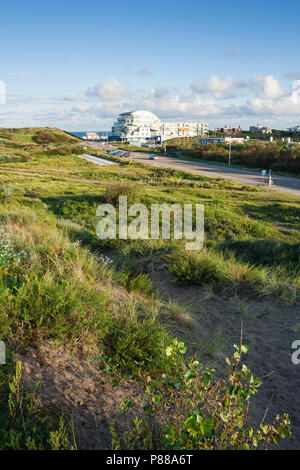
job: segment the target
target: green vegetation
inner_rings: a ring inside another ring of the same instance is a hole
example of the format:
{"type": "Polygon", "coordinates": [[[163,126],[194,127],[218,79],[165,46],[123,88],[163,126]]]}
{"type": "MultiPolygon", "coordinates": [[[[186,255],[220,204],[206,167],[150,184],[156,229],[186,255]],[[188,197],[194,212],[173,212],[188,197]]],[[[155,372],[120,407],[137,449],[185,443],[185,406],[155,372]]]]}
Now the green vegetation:
{"type": "MultiPolygon", "coordinates": [[[[229,388],[230,370],[221,385],[216,378],[207,379],[212,372],[184,359],[185,346],[173,337],[173,326],[189,316],[188,307],[158,295],[150,275],[150,267],[156,264],[165,268],[178,284],[204,286],[227,295],[258,295],[266,299],[274,296],[284,302],[294,303],[300,286],[299,257],[300,234],[298,230],[299,202],[296,197],[240,185],[231,181],[205,177],[171,169],[162,169],[114,158],[121,165],[95,166],[77,157],[88,150],[83,143],[57,129],[0,129],[0,154],[19,158],[0,162],[0,338],[6,342],[9,359],[8,366],[0,367],[0,427],[6,431],[0,439],[0,448],[32,449],[37,448],[76,448],[67,418],[61,418],[57,411],[37,406],[31,391],[19,388],[21,371],[17,356],[31,347],[37,348],[48,339],[55,347],[63,344],[70,353],[99,366],[109,381],[131,380],[146,388],[145,410],[151,412],[139,426],[138,438],[133,444],[130,435],[125,436],[112,426],[113,447],[141,448],[143,440],[155,448],[256,448],[258,440],[268,444],[289,435],[288,418],[282,417],[273,427],[249,429],[244,405],[255,392],[258,384],[245,366],[235,368],[234,382],[229,388]],[[95,234],[97,222],[96,207],[104,201],[117,206],[119,195],[128,195],[129,203],[142,202],[149,207],[151,203],[203,203],[205,207],[205,247],[200,253],[184,252],[184,240],[99,240],[95,234]],[[196,402],[187,400],[194,392],[198,402],[207,400],[203,410],[196,409],[196,402]],[[154,432],[152,416],[162,416],[154,432]],[[175,408],[170,404],[175,396],[175,408]]],[[[97,155],[107,157],[103,152],[93,152],[97,155]]]]}
{"type": "MultiPolygon", "coordinates": [[[[124,432],[121,436],[115,432],[114,425],[111,426],[114,450],[127,449],[157,449],[176,450],[180,449],[227,450],[236,450],[264,449],[270,444],[277,444],[280,438],[291,438],[290,424],[288,416],[277,416],[271,425],[263,423],[256,427],[249,426],[248,420],[249,406],[251,397],[257,394],[261,383],[259,379],[255,378],[247,366],[241,363],[241,356],[249,351],[246,345],[234,345],[235,351],[232,358],[226,358],[227,367],[222,376],[217,382],[212,381],[215,374],[215,369],[204,368],[202,364],[193,359],[181,368],[177,373],[176,378],[164,375],[163,383],[159,386],[153,381],[146,387],[143,402],[144,417],[139,420],[137,416],[132,424],[132,430],[124,432]]],[[[177,350],[184,354],[185,350],[184,344],[174,340],[172,347],[168,351],[168,355],[176,357],[177,350]]],[[[126,401],[123,407],[125,412],[133,405],[126,401]]]]}
{"type": "MultiPolygon", "coordinates": [[[[247,261],[243,261],[242,257],[238,258],[231,253],[239,253],[237,248],[242,246],[243,242],[234,242],[228,247],[237,249],[231,252],[219,253],[212,249],[204,249],[196,253],[177,253],[168,257],[168,263],[170,271],[176,276],[177,282],[181,285],[209,285],[220,289],[229,290],[232,295],[232,290],[239,292],[242,290],[250,293],[262,295],[276,295],[292,302],[299,291],[300,285],[299,252],[299,245],[297,245],[298,253],[293,256],[294,262],[287,263],[286,267],[278,261],[282,261],[280,254],[268,258],[269,263],[267,266],[264,261],[269,253],[265,252],[265,257],[262,256],[263,247],[260,247],[261,258],[254,256],[259,249],[248,252],[246,247],[253,247],[250,242],[244,246],[243,253],[247,261]]],[[[287,250],[291,253],[294,247],[289,247],[287,250]]],[[[285,259],[283,254],[282,258],[285,259]]]]}
{"type": "MultiPolygon", "coordinates": [[[[236,144],[232,145],[232,164],[241,165],[251,168],[271,169],[275,171],[280,171],[300,175],[300,145],[290,146],[283,142],[277,143],[263,143],[259,141],[251,141],[241,144],[236,144]]],[[[227,163],[228,159],[228,144],[207,144],[193,149],[188,152],[188,156],[205,160],[227,163]]]]}
{"type": "Polygon", "coordinates": [[[36,405],[34,399],[35,387],[31,390],[25,390],[22,384],[22,369],[21,362],[17,361],[15,365],[10,356],[5,367],[1,366],[0,371],[0,425],[1,429],[0,440],[0,450],[70,450],[74,449],[71,431],[64,417],[36,405]]]}

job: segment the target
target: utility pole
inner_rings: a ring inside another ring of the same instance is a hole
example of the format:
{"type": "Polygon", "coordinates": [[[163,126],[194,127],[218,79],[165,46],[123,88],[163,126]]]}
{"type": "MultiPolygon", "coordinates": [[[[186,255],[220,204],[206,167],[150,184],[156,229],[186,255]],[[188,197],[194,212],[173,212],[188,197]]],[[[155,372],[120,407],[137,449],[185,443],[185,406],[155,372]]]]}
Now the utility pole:
{"type": "Polygon", "coordinates": [[[228,166],[232,165],[231,164],[231,135],[229,138],[229,149],[228,162],[228,166]]]}

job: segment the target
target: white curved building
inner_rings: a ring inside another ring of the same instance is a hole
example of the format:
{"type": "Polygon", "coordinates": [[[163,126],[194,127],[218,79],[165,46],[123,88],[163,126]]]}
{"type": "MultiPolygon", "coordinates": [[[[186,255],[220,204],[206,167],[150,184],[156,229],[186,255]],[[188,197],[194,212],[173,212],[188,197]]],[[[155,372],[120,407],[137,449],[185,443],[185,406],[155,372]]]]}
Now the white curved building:
{"type": "Polygon", "coordinates": [[[138,141],[142,142],[147,140],[154,139],[162,141],[170,138],[181,137],[187,137],[202,136],[208,133],[208,124],[206,123],[183,121],[179,122],[167,121],[163,122],[152,112],[144,110],[139,110],[120,114],[112,129],[112,137],[129,141],[138,141]]]}

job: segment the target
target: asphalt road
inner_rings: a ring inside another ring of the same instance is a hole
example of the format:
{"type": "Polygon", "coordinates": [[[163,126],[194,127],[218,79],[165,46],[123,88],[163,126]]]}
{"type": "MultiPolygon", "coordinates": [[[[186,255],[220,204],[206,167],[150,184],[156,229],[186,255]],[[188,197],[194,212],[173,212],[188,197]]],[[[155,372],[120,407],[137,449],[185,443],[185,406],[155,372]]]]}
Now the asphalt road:
{"type": "MultiPolygon", "coordinates": [[[[183,160],[176,158],[160,156],[159,155],[158,160],[149,160],[149,155],[145,152],[130,152],[130,159],[158,167],[167,168],[173,168],[187,171],[198,174],[212,177],[230,179],[246,185],[250,185],[257,186],[263,183],[268,187],[267,182],[267,178],[264,178],[264,182],[260,173],[251,170],[245,169],[230,168],[226,166],[216,165],[188,160],[183,160]]],[[[273,184],[269,188],[272,190],[296,195],[300,197],[300,179],[273,174],[273,184]]],[[[107,150],[111,148],[116,149],[116,146],[112,147],[108,144],[97,143],[93,142],[88,144],[92,147],[99,150],[107,150]]]]}
{"type": "Polygon", "coordinates": [[[84,154],[79,157],[93,163],[103,166],[106,165],[114,165],[117,163],[115,162],[97,157],[91,155],[85,154],[84,154]]]}

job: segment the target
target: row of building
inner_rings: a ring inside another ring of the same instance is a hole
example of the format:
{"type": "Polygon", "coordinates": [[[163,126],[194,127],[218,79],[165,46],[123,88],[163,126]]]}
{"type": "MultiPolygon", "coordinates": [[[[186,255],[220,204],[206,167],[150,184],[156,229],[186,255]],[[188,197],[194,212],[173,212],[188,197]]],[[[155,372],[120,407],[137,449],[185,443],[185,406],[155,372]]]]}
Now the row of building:
{"type": "MultiPolygon", "coordinates": [[[[274,129],[271,127],[262,126],[261,124],[257,124],[256,126],[250,126],[249,130],[251,134],[252,133],[271,134],[274,129]]],[[[217,129],[218,131],[223,133],[226,134],[234,135],[239,134],[242,132],[242,128],[240,126],[235,128],[233,127],[229,127],[225,126],[225,127],[217,129]]],[[[297,132],[300,132],[300,126],[294,126],[296,127],[288,128],[287,131],[291,133],[297,132]]]]}
{"type": "MultiPolygon", "coordinates": [[[[255,125],[257,126],[250,126],[249,130],[251,134],[252,133],[271,134],[273,130],[274,129],[270,127],[266,127],[259,124],[255,125]]],[[[221,128],[216,129],[218,130],[217,131],[225,134],[234,135],[242,133],[242,129],[239,125],[239,127],[231,127],[225,126],[221,128]]]]}
{"type": "MultiPolygon", "coordinates": [[[[204,141],[208,134],[208,123],[196,121],[161,121],[158,116],[151,112],[146,110],[137,110],[120,114],[117,120],[114,124],[111,132],[109,136],[101,137],[92,132],[86,133],[84,139],[89,140],[122,140],[133,143],[151,142],[159,144],[166,140],[181,137],[199,137],[204,141]]],[[[231,127],[225,126],[216,130],[219,132],[229,136],[237,135],[242,133],[242,127],[231,127]]],[[[272,134],[273,128],[267,127],[258,124],[255,126],[250,126],[250,133],[272,134]]],[[[300,132],[300,125],[293,128],[289,128],[288,132],[300,132]]],[[[245,139],[235,137],[235,141],[240,143],[245,139]]]]}
{"type": "MultiPolygon", "coordinates": [[[[120,140],[125,140],[131,142],[143,142],[152,141],[160,143],[165,140],[180,137],[200,137],[204,138],[208,133],[208,123],[195,121],[162,121],[152,112],[144,110],[137,110],[120,114],[117,120],[112,127],[111,135],[111,139],[120,140]]],[[[255,126],[250,126],[250,133],[272,134],[273,128],[267,127],[258,124],[255,126]]],[[[223,128],[219,128],[218,131],[228,135],[234,135],[241,134],[243,128],[239,127],[232,127],[224,126],[223,128]]],[[[288,129],[289,132],[300,132],[300,126],[288,129]]]]}

